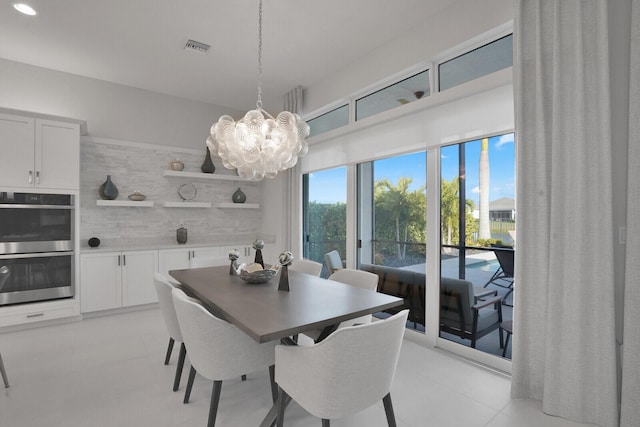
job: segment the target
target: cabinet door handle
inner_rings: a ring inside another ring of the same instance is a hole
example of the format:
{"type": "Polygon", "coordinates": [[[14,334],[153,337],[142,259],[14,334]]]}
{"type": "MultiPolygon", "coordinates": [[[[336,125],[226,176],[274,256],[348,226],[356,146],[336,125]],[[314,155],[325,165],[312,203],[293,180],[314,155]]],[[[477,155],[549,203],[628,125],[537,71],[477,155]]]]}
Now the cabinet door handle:
{"type": "Polygon", "coordinates": [[[32,318],[44,316],[44,313],[38,313],[36,314],[29,314],[25,316],[28,318],[32,318]]]}
{"type": "Polygon", "coordinates": [[[118,258],[117,265],[120,266],[121,264],[120,255],[118,255],[117,258],[118,258]]]}
{"type": "Polygon", "coordinates": [[[36,184],[40,184],[40,171],[36,171],[36,184]]]}
{"type": "Polygon", "coordinates": [[[28,182],[29,184],[33,184],[33,171],[29,170],[28,178],[28,182]]]}
{"type": "Polygon", "coordinates": [[[126,255],[121,256],[123,257],[123,266],[126,266],[126,255]]]}

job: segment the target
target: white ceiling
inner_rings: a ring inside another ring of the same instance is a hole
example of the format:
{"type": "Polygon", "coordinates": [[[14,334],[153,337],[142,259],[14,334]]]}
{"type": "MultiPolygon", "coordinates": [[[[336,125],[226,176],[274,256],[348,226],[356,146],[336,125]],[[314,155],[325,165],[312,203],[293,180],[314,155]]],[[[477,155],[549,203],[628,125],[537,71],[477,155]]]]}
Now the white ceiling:
{"type": "MultiPolygon", "coordinates": [[[[257,98],[258,72],[257,58],[258,0],[24,0],[39,12],[35,17],[24,16],[13,9],[11,0],[0,0],[0,57],[11,60],[177,96],[245,110],[254,106],[257,98]],[[189,38],[212,45],[207,55],[182,49],[189,38]]],[[[263,0],[263,99],[265,108],[281,108],[283,94],[298,85],[307,87],[337,72],[374,49],[418,25],[427,18],[456,0],[263,0]]]]}

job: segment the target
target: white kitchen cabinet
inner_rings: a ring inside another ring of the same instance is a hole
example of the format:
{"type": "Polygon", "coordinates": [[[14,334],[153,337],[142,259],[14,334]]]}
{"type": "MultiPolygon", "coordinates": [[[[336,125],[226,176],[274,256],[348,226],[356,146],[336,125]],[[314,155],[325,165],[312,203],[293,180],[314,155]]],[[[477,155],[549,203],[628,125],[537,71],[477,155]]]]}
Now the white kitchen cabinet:
{"type": "Polygon", "coordinates": [[[154,250],[142,251],[108,252],[81,255],[81,271],[80,294],[81,308],[82,313],[158,302],[153,282],[153,275],[158,269],[158,252],[154,250]]]}
{"type": "Polygon", "coordinates": [[[0,184],[4,187],[79,190],[79,137],[80,133],[78,124],[9,114],[0,113],[0,150],[3,154],[0,158],[0,184]]]}
{"type": "Polygon", "coordinates": [[[159,263],[159,271],[166,276],[169,277],[169,270],[185,269],[190,267],[190,260],[195,257],[219,257],[229,252],[221,252],[221,247],[202,247],[199,248],[162,249],[158,251],[159,263]]]}

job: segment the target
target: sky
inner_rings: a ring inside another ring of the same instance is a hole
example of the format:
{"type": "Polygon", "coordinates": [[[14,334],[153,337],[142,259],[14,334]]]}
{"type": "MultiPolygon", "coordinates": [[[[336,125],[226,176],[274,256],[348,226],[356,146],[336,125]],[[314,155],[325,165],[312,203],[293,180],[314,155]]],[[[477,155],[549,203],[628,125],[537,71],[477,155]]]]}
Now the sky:
{"type": "MultiPolygon", "coordinates": [[[[515,198],[515,167],[514,134],[508,134],[489,138],[490,192],[489,201],[505,197],[515,198]]],[[[374,180],[386,178],[396,185],[399,178],[403,176],[411,177],[413,181],[409,189],[414,191],[421,186],[425,186],[426,172],[426,159],[425,152],[421,152],[374,161],[374,180]]],[[[333,169],[311,173],[309,179],[309,200],[321,203],[327,203],[346,202],[346,166],[333,169]]],[[[467,198],[478,204],[479,162],[481,142],[478,140],[465,143],[466,191],[467,198]]],[[[458,176],[458,157],[459,145],[455,145],[442,147],[441,154],[441,177],[448,180],[458,176]]]]}

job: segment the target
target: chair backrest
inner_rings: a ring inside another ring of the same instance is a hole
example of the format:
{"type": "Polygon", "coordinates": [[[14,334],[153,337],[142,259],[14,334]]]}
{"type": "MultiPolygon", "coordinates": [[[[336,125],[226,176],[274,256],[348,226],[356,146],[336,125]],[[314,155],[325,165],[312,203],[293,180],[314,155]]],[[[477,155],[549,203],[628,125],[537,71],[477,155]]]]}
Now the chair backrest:
{"type": "Polygon", "coordinates": [[[172,295],[172,291],[176,286],[160,273],[154,273],[154,284],[158,298],[159,304],[169,336],[178,342],[183,342],[182,336],[176,315],[172,295]]]}
{"type": "Polygon", "coordinates": [[[455,327],[460,327],[464,326],[463,330],[472,331],[473,313],[472,307],[474,304],[474,299],[473,284],[469,281],[452,278],[442,277],[440,283],[440,322],[455,327]]]}
{"type": "Polygon", "coordinates": [[[199,268],[210,267],[230,265],[230,261],[227,256],[218,256],[216,257],[194,257],[190,259],[189,264],[190,268],[199,268]]]}
{"type": "Polygon", "coordinates": [[[364,409],[380,401],[390,390],[394,377],[405,329],[408,310],[404,310],[386,319],[363,325],[349,327],[338,330],[319,343],[308,347],[296,347],[276,346],[276,382],[296,401],[311,414],[321,418],[340,418],[364,409]]]}
{"type": "Polygon", "coordinates": [[[371,290],[377,290],[379,278],[377,274],[362,270],[346,269],[342,269],[336,271],[329,276],[329,280],[332,280],[366,289],[371,290]]]}
{"type": "Polygon", "coordinates": [[[325,254],[324,257],[325,263],[327,267],[329,274],[331,274],[336,271],[343,268],[342,260],[338,251],[336,249],[325,254]]]}
{"type": "Polygon", "coordinates": [[[277,342],[259,344],[235,326],[215,316],[195,300],[189,297],[181,290],[176,288],[172,292],[174,304],[178,320],[190,361],[198,373],[211,380],[225,380],[237,377],[269,366],[274,364],[274,348],[277,342]]]}
{"type": "Polygon", "coordinates": [[[294,260],[291,266],[287,267],[291,270],[296,271],[316,276],[320,276],[322,270],[323,264],[310,260],[304,259],[300,259],[298,260],[294,260]]]}
{"type": "Polygon", "coordinates": [[[515,251],[510,249],[498,249],[494,251],[495,255],[502,269],[505,276],[511,278],[514,276],[514,257],[515,251]]]}

